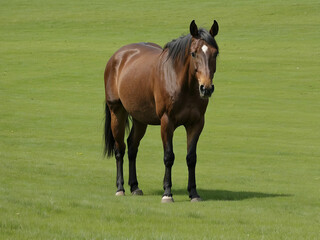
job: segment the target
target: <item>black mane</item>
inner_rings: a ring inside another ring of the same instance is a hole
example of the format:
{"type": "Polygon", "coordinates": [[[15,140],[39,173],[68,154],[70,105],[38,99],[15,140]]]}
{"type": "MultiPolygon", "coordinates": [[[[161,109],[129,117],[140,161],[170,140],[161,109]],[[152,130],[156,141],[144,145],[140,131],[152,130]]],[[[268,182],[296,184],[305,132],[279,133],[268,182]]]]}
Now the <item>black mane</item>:
{"type": "MultiPolygon", "coordinates": [[[[190,54],[189,51],[192,37],[191,34],[187,34],[189,35],[182,36],[169,42],[164,46],[164,50],[168,49],[168,55],[167,59],[171,59],[174,61],[179,60],[183,61],[188,54],[190,54]]],[[[217,49],[219,54],[219,49],[217,44],[215,40],[205,29],[201,28],[200,28],[198,32],[199,34],[199,38],[203,40],[208,44],[212,46],[217,49]]]]}

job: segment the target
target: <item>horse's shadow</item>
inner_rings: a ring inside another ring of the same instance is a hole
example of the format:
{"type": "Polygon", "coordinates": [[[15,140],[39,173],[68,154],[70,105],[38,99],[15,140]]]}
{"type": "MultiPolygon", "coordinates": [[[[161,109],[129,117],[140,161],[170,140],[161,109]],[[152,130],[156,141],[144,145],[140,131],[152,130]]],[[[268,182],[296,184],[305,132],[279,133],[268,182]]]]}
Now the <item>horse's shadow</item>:
{"type": "MultiPolygon", "coordinates": [[[[198,192],[201,197],[204,201],[240,201],[248,199],[259,198],[267,198],[286,197],[290,197],[293,195],[287,194],[282,194],[264,193],[260,192],[238,191],[220,190],[202,189],[198,189],[198,192]]],[[[188,194],[187,190],[183,189],[173,189],[172,191],[173,195],[188,195],[188,194]]],[[[158,191],[154,194],[161,194],[164,192],[158,191]]]]}

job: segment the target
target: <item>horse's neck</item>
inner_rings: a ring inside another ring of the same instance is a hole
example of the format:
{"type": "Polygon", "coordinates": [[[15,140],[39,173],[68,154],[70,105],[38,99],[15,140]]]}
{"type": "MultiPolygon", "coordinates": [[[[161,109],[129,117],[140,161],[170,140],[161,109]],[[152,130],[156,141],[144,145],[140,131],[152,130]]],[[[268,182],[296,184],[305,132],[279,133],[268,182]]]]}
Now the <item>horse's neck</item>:
{"type": "Polygon", "coordinates": [[[196,88],[197,82],[195,78],[194,69],[190,66],[190,62],[188,60],[184,63],[186,64],[180,64],[176,69],[177,75],[179,76],[178,79],[179,84],[181,87],[181,88],[185,89],[189,92],[193,92],[196,88]]]}
{"type": "Polygon", "coordinates": [[[163,79],[166,84],[166,88],[168,92],[170,95],[174,95],[179,92],[184,91],[185,93],[189,92],[191,94],[197,89],[197,85],[196,87],[197,82],[195,79],[193,72],[194,70],[190,68],[190,59],[186,59],[186,61],[182,62],[181,63],[179,59],[175,62],[170,61],[172,60],[167,60],[167,56],[164,56],[166,60],[161,64],[160,65],[160,71],[162,71],[162,75],[164,79],[163,79]]]}

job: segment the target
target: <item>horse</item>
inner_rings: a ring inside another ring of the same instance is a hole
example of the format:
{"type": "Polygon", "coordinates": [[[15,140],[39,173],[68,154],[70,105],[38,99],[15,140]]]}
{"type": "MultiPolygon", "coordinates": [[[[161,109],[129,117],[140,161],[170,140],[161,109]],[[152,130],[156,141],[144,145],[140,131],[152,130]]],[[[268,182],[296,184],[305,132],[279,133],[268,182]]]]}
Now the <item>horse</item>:
{"type": "Polygon", "coordinates": [[[129,184],[132,195],[143,195],[142,191],[138,186],[136,171],[136,160],[139,144],[145,133],[148,125],[161,125],[161,135],[164,153],[163,159],[165,168],[163,184],[164,193],[161,202],[165,203],[173,202],[171,170],[175,159],[172,140],[175,129],[180,126],[184,126],[187,134],[187,151],[186,160],[188,168],[188,190],[191,201],[196,202],[201,200],[196,188],[195,170],[197,161],[196,149],[198,140],[204,126],[204,118],[209,98],[214,91],[213,78],[216,71],[216,61],[219,51],[215,37],[220,29],[215,19],[209,31],[198,27],[193,19],[189,26],[190,33],[168,42],[163,48],[155,43],[136,43],[124,46],[114,53],[107,63],[104,74],[105,92],[105,124],[104,135],[105,145],[104,154],[108,157],[115,156],[117,172],[116,178],[117,196],[125,195],[123,171],[123,162],[126,146],[124,139],[128,119],[132,119],[132,125],[130,133],[127,139],[129,167],[129,184]]]}

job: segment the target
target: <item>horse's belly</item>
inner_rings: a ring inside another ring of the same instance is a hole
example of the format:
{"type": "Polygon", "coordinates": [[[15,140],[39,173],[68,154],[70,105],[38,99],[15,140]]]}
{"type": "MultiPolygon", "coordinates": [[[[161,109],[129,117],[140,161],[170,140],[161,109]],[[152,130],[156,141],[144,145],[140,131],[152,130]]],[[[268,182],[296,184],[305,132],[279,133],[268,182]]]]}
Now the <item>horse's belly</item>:
{"type": "Polygon", "coordinates": [[[150,93],[150,89],[148,89],[147,84],[141,85],[139,89],[133,86],[129,87],[128,86],[123,86],[120,91],[120,99],[126,111],[135,119],[142,123],[154,125],[160,124],[160,120],[156,113],[156,109],[154,99],[152,93],[150,93]]]}
{"type": "Polygon", "coordinates": [[[160,121],[156,113],[155,108],[152,104],[148,103],[135,101],[134,100],[130,102],[126,101],[123,104],[126,110],[133,118],[142,123],[152,125],[159,125],[160,121]]]}
{"type": "Polygon", "coordinates": [[[156,114],[152,111],[146,111],[142,112],[138,111],[135,111],[131,113],[129,111],[129,113],[133,118],[142,123],[150,125],[158,125],[160,124],[160,120],[156,114]]]}

